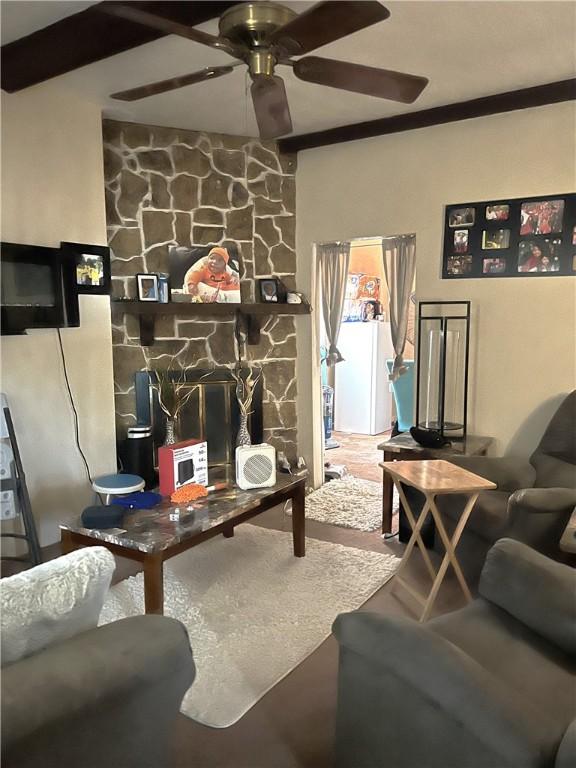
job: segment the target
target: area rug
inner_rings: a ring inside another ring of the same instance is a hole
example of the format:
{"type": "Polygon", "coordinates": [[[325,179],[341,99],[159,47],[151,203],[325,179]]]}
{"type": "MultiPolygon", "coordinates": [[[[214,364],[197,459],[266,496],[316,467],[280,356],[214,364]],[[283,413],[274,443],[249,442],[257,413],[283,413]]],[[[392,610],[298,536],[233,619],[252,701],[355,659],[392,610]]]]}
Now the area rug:
{"type": "MultiPolygon", "coordinates": [[[[351,476],[329,481],[306,497],[306,517],[317,521],[368,532],[376,530],[382,526],[382,483],[362,479],[351,476]]],[[[393,505],[394,515],[398,510],[398,498],[395,488],[393,505]]]]}
{"type": "MultiPolygon", "coordinates": [[[[393,575],[400,561],[396,556],[351,548],[312,539],[306,539],[306,557],[297,559],[292,554],[292,534],[246,524],[237,527],[233,539],[217,537],[166,562],[164,574],[165,615],[177,618],[187,626],[198,676],[184,698],[181,710],[183,714],[205,725],[221,728],[234,724],[266,693],[318,647],[330,633],[332,623],[339,613],[358,608],[393,575]]],[[[138,573],[111,588],[100,618],[100,625],[143,612],[143,575],[138,573]]]]}

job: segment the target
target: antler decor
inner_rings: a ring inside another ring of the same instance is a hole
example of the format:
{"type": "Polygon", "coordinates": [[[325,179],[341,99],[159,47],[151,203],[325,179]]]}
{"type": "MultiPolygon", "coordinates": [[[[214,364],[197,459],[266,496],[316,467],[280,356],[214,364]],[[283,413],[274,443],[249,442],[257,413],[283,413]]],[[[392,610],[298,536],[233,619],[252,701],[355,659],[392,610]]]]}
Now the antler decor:
{"type": "Polygon", "coordinates": [[[241,413],[248,417],[253,399],[255,387],[261,378],[263,373],[262,368],[256,368],[249,366],[243,366],[239,361],[231,371],[232,375],[236,381],[236,395],[241,413]]]}
{"type": "Polygon", "coordinates": [[[173,444],[176,440],[175,427],[180,413],[199,386],[198,382],[194,384],[186,380],[186,370],[178,358],[178,354],[171,355],[167,368],[156,368],[148,363],[148,368],[154,375],[150,380],[150,386],[158,393],[158,402],[167,419],[165,444],[173,444]]]}
{"type": "Polygon", "coordinates": [[[232,375],[236,382],[235,392],[240,412],[240,421],[236,443],[237,446],[251,446],[251,438],[248,429],[248,417],[251,413],[251,409],[255,388],[262,376],[263,371],[261,367],[257,368],[243,364],[240,352],[240,347],[238,344],[238,356],[237,361],[234,367],[231,371],[232,375]]]}
{"type": "Polygon", "coordinates": [[[153,369],[156,376],[157,384],[152,383],[152,387],[157,391],[159,405],[168,418],[173,420],[177,420],[181,410],[188,401],[197,387],[191,385],[186,381],[184,369],[179,367],[176,378],[173,377],[174,370],[171,366],[175,358],[171,358],[170,365],[167,369],[153,369]]]}
{"type": "MultiPolygon", "coordinates": [[[[240,423],[236,442],[236,446],[251,446],[251,438],[248,429],[248,416],[250,415],[255,389],[263,374],[263,369],[261,364],[257,367],[246,364],[243,359],[242,350],[245,346],[246,340],[237,320],[235,327],[235,337],[236,359],[235,367],[230,370],[236,382],[235,392],[240,411],[240,423]]],[[[263,358],[262,363],[269,357],[272,350],[270,349],[263,358]]]]}

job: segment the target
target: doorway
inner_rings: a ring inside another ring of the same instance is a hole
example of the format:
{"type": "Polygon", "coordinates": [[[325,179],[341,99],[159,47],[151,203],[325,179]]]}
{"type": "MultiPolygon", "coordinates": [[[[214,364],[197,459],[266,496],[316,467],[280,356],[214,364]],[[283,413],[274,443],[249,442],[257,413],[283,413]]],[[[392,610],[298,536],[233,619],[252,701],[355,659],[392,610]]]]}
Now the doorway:
{"type": "MultiPolygon", "coordinates": [[[[383,259],[383,237],[370,237],[351,240],[344,303],[339,329],[337,346],[343,360],[333,365],[326,364],[328,342],[324,323],[319,323],[319,349],[321,362],[322,423],[323,439],[320,443],[324,481],[349,476],[380,483],[382,471],[378,465],[382,455],[379,445],[390,437],[397,424],[394,394],[388,378],[395,356],[392,338],[390,298],[383,259]]],[[[404,355],[406,360],[413,360],[414,326],[414,301],[410,301],[407,310],[408,329],[404,355]]]]}

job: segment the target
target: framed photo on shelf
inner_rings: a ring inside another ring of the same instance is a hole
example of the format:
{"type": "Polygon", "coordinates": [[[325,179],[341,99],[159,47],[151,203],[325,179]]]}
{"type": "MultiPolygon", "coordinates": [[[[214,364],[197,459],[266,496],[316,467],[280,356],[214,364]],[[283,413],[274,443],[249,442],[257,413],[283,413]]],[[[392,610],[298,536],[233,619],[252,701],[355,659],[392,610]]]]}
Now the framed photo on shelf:
{"type": "Polygon", "coordinates": [[[195,303],[241,303],[240,277],[241,268],[238,245],[229,241],[221,245],[185,246],[169,246],[169,270],[171,293],[185,297],[195,303]]]}
{"type": "Polygon", "coordinates": [[[512,277],[576,275],[576,193],[517,198],[506,200],[493,200],[452,204],[445,207],[442,279],[490,279],[512,277]]]}
{"type": "Polygon", "coordinates": [[[272,278],[263,278],[258,280],[258,297],[260,302],[265,303],[286,303],[286,291],[284,285],[279,279],[270,277],[272,278]]]}
{"type": "Polygon", "coordinates": [[[159,300],[159,282],[157,274],[147,273],[139,273],[136,275],[137,283],[137,293],[139,301],[158,302],[159,300]]]}
{"type": "Polygon", "coordinates": [[[110,294],[111,288],[110,249],[106,246],[68,242],[60,242],[61,249],[75,254],[77,259],[76,274],[76,285],[78,294],[91,294],[106,295],[110,294]]]}
{"type": "Polygon", "coordinates": [[[376,319],[381,313],[381,306],[379,301],[373,300],[367,300],[362,302],[361,316],[362,322],[367,322],[376,319]]]}

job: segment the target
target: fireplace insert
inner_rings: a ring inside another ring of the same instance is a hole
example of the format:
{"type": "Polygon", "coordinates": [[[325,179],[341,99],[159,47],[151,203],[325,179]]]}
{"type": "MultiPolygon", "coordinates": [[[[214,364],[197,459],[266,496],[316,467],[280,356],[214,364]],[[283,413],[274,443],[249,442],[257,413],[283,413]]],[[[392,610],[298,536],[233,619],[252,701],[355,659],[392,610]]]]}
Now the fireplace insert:
{"type": "MultiPolygon", "coordinates": [[[[181,440],[191,439],[206,440],[208,447],[208,466],[212,467],[230,464],[234,461],[234,453],[240,418],[240,413],[235,393],[236,382],[228,368],[211,370],[190,368],[186,370],[185,377],[193,391],[179,417],[178,434],[181,440]]],[[[153,387],[155,376],[154,371],[140,371],[135,374],[136,416],[139,424],[148,424],[152,426],[153,441],[155,448],[163,444],[165,437],[166,417],[159,404],[157,391],[153,387]]],[[[262,410],[262,379],[255,388],[248,426],[253,443],[261,443],[263,439],[262,410]]],[[[180,372],[174,372],[174,377],[179,376],[180,372]]]]}

